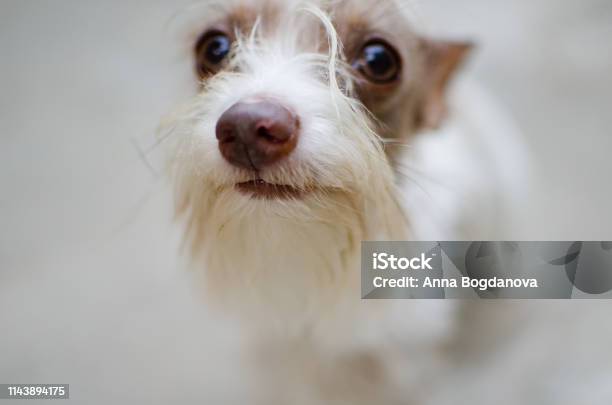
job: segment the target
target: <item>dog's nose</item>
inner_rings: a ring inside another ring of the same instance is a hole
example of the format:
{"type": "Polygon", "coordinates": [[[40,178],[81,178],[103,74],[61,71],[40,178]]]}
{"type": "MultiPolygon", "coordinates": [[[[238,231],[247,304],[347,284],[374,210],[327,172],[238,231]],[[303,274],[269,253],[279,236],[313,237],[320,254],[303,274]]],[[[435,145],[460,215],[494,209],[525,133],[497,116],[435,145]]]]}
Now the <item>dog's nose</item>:
{"type": "Polygon", "coordinates": [[[272,101],[258,101],[254,102],[239,102],[228,109],[217,122],[216,133],[221,154],[230,163],[238,167],[254,170],[258,170],[277,162],[291,154],[297,146],[299,126],[299,121],[293,113],[283,106],[272,101]]]}

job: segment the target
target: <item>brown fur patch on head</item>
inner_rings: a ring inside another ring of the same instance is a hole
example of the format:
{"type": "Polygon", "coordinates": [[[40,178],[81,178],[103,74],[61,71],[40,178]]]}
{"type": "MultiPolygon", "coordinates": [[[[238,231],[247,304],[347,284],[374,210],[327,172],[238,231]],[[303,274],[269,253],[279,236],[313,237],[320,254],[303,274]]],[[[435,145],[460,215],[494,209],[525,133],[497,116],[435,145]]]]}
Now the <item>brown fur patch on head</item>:
{"type": "Polygon", "coordinates": [[[379,121],[379,133],[385,138],[397,139],[406,137],[421,130],[437,128],[442,124],[446,115],[446,89],[471,48],[470,43],[439,41],[423,38],[415,32],[400,3],[392,0],[373,2],[354,0],[345,0],[339,2],[334,13],[334,22],[345,46],[345,54],[349,63],[360,54],[364,45],[373,38],[381,39],[393,47],[401,59],[402,67],[401,75],[396,82],[381,84],[373,83],[357,74],[357,96],[379,121]]]}

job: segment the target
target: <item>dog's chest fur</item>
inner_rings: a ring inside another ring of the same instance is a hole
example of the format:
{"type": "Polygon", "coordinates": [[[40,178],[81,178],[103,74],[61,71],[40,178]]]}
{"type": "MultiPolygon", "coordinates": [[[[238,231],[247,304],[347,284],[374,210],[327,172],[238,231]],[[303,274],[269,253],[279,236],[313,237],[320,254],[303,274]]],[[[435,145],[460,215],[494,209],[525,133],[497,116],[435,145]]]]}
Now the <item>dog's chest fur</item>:
{"type": "Polygon", "coordinates": [[[221,214],[211,221],[209,229],[218,230],[209,238],[205,238],[206,250],[203,254],[208,275],[207,280],[210,294],[224,301],[224,306],[258,318],[264,313],[278,321],[301,323],[333,307],[336,300],[346,299],[345,294],[353,290],[358,284],[358,273],[353,270],[359,266],[358,256],[363,230],[356,217],[340,213],[334,218],[327,217],[326,210],[321,210],[320,216],[286,217],[278,214],[279,207],[264,201],[255,201],[249,217],[223,218],[221,214]]]}

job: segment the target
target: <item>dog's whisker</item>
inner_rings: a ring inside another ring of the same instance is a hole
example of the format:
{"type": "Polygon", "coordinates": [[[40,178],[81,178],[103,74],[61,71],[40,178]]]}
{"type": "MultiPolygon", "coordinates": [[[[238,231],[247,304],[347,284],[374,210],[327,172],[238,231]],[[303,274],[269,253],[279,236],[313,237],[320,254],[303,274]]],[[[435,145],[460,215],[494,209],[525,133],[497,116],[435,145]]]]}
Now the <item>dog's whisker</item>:
{"type": "Polygon", "coordinates": [[[132,145],[136,151],[139,158],[144,165],[150,172],[154,179],[159,179],[160,175],[150,162],[147,155],[141,148],[138,142],[134,137],[130,139],[132,145]]]}
{"type": "Polygon", "coordinates": [[[144,155],[148,155],[147,156],[153,152],[158,148],[164,144],[167,140],[174,136],[176,136],[176,125],[173,126],[173,127],[165,131],[163,135],[156,137],[155,142],[151,145],[145,149],[143,151],[144,155]]]}
{"type": "Polygon", "coordinates": [[[403,172],[398,171],[397,174],[401,176],[405,179],[413,184],[425,194],[432,200],[433,200],[433,196],[431,194],[424,185],[421,184],[419,180],[410,174],[403,172]]]}
{"type": "Polygon", "coordinates": [[[414,145],[402,140],[385,139],[381,139],[381,141],[385,146],[402,147],[410,148],[414,148],[414,145]]]}
{"type": "Polygon", "coordinates": [[[399,163],[396,168],[396,173],[405,176],[412,176],[414,175],[419,176],[419,180],[422,180],[440,187],[450,190],[455,190],[458,188],[454,185],[438,177],[434,177],[417,168],[410,166],[405,163],[399,163]]]}

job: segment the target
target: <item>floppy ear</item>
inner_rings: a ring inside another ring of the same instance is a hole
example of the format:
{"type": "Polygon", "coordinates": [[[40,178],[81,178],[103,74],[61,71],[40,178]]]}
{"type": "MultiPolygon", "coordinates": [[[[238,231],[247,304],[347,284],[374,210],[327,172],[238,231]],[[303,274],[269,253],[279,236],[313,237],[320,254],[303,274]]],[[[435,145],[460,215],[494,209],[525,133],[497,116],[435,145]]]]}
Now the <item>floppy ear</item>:
{"type": "Polygon", "coordinates": [[[459,42],[425,39],[421,39],[421,46],[424,53],[424,75],[421,104],[417,118],[417,121],[420,127],[430,129],[436,129],[441,125],[447,113],[446,96],[446,90],[451,80],[473,48],[473,44],[469,42],[459,42]]]}

